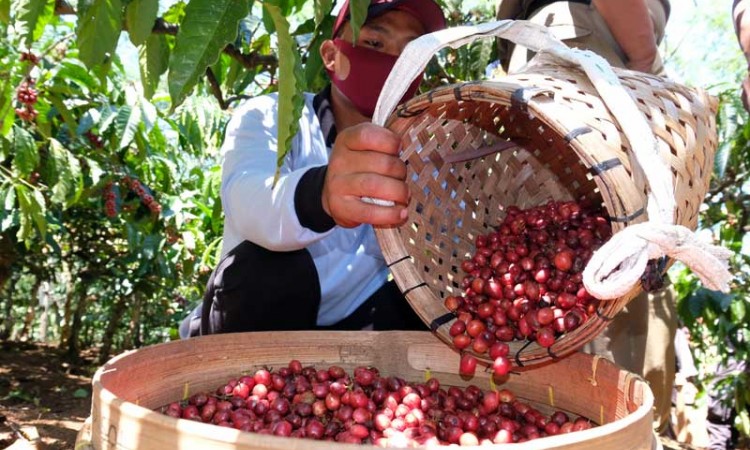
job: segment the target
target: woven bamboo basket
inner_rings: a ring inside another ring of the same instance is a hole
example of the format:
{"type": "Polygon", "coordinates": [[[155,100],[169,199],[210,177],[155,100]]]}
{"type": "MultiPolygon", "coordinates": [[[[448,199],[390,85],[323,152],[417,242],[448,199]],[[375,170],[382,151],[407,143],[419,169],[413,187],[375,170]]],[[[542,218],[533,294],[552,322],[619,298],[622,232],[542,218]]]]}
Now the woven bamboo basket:
{"type": "MultiPolygon", "coordinates": [[[[464,386],[474,384],[483,389],[490,389],[489,374],[483,372],[468,380],[458,376],[459,355],[428,332],[263,332],[208,336],[147,347],[115,357],[97,371],[93,379],[92,413],[88,426],[79,434],[76,449],[162,450],[173,449],[234,450],[265,449],[358,449],[374,447],[255,434],[166,416],[152,410],[193,392],[210,390],[229,379],[265,366],[276,367],[287,365],[291,359],[299,359],[303,364],[321,367],[337,364],[350,371],[358,365],[375,366],[385,375],[397,375],[411,381],[424,381],[428,375],[439,378],[442,385],[464,386]]],[[[648,386],[643,380],[603,359],[581,353],[577,353],[556,363],[520,373],[512,373],[502,386],[545,412],[558,409],[585,416],[600,425],[588,430],[537,439],[524,444],[523,449],[572,449],[619,450],[660,448],[651,428],[653,397],[648,386]]],[[[517,448],[514,443],[492,448],[517,448]]]]}
{"type": "MultiPolygon", "coordinates": [[[[402,157],[407,163],[411,197],[408,222],[399,228],[379,228],[376,232],[383,254],[400,289],[423,321],[447,344],[453,345],[448,331],[456,317],[445,308],[443,299],[449,295],[460,295],[461,261],[473,255],[475,237],[492,232],[504,216],[504,209],[511,205],[526,208],[540,205],[550,200],[587,200],[594,205],[601,205],[611,219],[613,232],[646,220],[648,185],[622,129],[582,69],[540,59],[526,71],[494,81],[471,82],[439,88],[408,101],[389,115],[385,125],[402,138],[402,157]]],[[[659,155],[670,166],[675,199],[674,222],[695,230],[699,209],[707,191],[717,142],[715,125],[716,101],[701,90],[688,88],[663,78],[632,71],[612,69],[647,121],[657,141],[659,155]]],[[[596,315],[579,328],[560,337],[554,345],[546,349],[533,342],[512,342],[511,350],[516,366],[531,365],[556,359],[575,350],[592,340],[623,307],[641,291],[638,285],[623,297],[601,302],[596,315]]]]}

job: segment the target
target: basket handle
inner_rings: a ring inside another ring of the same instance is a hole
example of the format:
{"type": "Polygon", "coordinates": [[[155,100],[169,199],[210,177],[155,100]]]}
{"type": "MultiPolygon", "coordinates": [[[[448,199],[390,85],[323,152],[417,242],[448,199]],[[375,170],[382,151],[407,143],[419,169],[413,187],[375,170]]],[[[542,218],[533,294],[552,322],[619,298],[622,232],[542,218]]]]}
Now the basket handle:
{"type": "Polygon", "coordinates": [[[472,26],[462,26],[449,28],[421,36],[406,46],[390,73],[380,94],[372,120],[375,124],[384,125],[411,83],[425,68],[432,56],[445,47],[457,48],[480,39],[500,37],[526,47],[540,54],[534,60],[551,60],[556,63],[569,66],[580,67],[590,79],[610,112],[620,124],[631,145],[650,187],[648,206],[649,219],[668,224],[673,224],[675,204],[670,170],[660,157],[656,140],[650,127],[630,96],[623,88],[610,66],[602,57],[590,51],[570,48],[552,35],[546,27],[526,21],[501,20],[472,26]]]}
{"type": "Polygon", "coordinates": [[[502,20],[475,25],[451,27],[421,36],[408,44],[404,49],[394,66],[382,89],[373,115],[372,122],[382,126],[396,107],[413,80],[423,72],[433,55],[442,49],[449,46],[454,49],[473,42],[479,39],[501,37],[523,46],[527,47],[536,52],[541,50],[561,46],[568,48],[550,33],[546,28],[526,21],[502,20]]]}
{"type": "MultiPolygon", "coordinates": [[[[619,79],[605,59],[591,51],[570,48],[556,38],[543,26],[526,21],[503,20],[476,25],[449,28],[421,36],[407,45],[389,75],[379,97],[372,120],[376,124],[383,126],[414,79],[419,76],[435,53],[445,47],[457,48],[480,39],[501,37],[538,52],[533,61],[547,61],[565,66],[578,67],[584,71],[630,143],[637,162],[644,174],[649,187],[647,206],[648,222],[629,226],[623,229],[593,255],[583,274],[585,287],[597,298],[612,299],[624,296],[639,282],[649,260],[667,255],[685,263],[696,273],[707,288],[728,292],[731,275],[728,270],[728,259],[731,254],[727,249],[706,243],[686,227],[674,225],[675,201],[671,170],[661,158],[657,141],[648,123],[630,95],[622,86],[619,79]]],[[[362,199],[384,205],[381,199],[362,199]]]]}

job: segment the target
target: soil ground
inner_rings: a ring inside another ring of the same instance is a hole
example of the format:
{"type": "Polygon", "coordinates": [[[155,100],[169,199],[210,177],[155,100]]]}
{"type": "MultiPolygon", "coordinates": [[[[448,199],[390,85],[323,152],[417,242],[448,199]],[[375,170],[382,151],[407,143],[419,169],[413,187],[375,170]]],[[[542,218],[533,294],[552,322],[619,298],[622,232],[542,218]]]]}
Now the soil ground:
{"type": "Polygon", "coordinates": [[[85,354],[80,361],[73,363],[67,360],[62,352],[51,346],[10,342],[0,343],[0,450],[10,446],[17,440],[17,434],[13,431],[25,427],[35,427],[40,437],[38,449],[73,449],[78,431],[89,414],[91,402],[91,378],[95,369],[93,362],[93,356],[85,354]]]}
{"type": "MultiPolygon", "coordinates": [[[[91,378],[96,369],[94,353],[87,352],[75,363],[68,360],[62,352],[52,346],[23,343],[8,342],[0,344],[0,450],[15,444],[19,439],[15,431],[24,427],[35,427],[40,437],[39,444],[35,448],[40,450],[74,449],[77,433],[90,413],[91,395],[91,378]]],[[[698,448],[662,437],[662,444],[665,450],[698,450],[698,448]]]]}

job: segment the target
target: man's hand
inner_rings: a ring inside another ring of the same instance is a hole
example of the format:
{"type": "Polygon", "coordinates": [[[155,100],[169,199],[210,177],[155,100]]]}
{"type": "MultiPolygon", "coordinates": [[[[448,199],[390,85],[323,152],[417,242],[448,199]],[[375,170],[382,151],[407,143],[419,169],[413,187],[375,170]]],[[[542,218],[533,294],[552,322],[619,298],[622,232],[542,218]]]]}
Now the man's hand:
{"type": "Polygon", "coordinates": [[[750,75],[746,75],[742,83],[742,90],[741,99],[744,107],[746,111],[750,112],[750,105],[749,101],[750,95],[750,75]]]}
{"type": "Polygon", "coordinates": [[[406,164],[399,159],[400,140],[396,133],[368,122],[345,129],[338,135],[330,157],[323,189],[322,206],[338,225],[349,228],[365,223],[374,225],[387,226],[400,225],[406,221],[409,196],[406,180],[406,164]],[[360,197],[369,197],[393,201],[395,206],[381,206],[363,202],[360,197]]]}

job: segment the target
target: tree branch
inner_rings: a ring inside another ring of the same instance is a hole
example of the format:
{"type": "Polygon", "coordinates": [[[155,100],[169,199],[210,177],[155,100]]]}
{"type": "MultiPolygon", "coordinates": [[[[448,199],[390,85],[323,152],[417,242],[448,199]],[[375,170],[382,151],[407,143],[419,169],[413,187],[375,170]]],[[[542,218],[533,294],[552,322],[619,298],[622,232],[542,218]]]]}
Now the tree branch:
{"type": "Polygon", "coordinates": [[[56,15],[72,15],[76,14],[76,12],[72,5],[71,5],[65,0],[55,0],[55,9],[54,11],[56,15]]]}
{"type": "MultiPolygon", "coordinates": [[[[223,52],[237,61],[247,69],[254,69],[259,65],[270,71],[276,68],[278,64],[278,59],[272,55],[264,55],[254,52],[248,54],[244,54],[237,48],[230,44],[223,49],[223,52]]],[[[159,34],[176,35],[179,29],[178,25],[167,22],[162,18],[157,18],[152,29],[152,33],[159,34]]]]}
{"type": "Polygon", "coordinates": [[[222,110],[227,110],[227,105],[224,100],[222,91],[217,79],[210,67],[206,68],[206,76],[212,93],[217,100],[222,110]]]}
{"type": "Polygon", "coordinates": [[[731,171],[727,171],[722,181],[714,183],[713,185],[709,187],[708,195],[712,198],[720,194],[724,194],[727,188],[733,186],[737,185],[737,178],[735,174],[731,171]]]}

